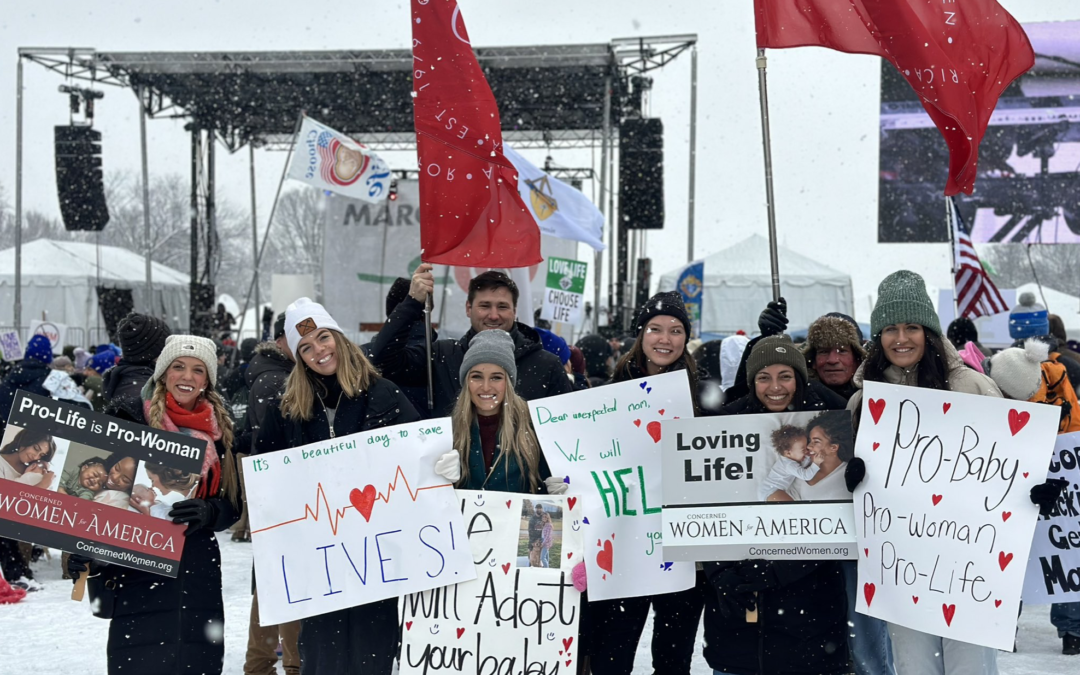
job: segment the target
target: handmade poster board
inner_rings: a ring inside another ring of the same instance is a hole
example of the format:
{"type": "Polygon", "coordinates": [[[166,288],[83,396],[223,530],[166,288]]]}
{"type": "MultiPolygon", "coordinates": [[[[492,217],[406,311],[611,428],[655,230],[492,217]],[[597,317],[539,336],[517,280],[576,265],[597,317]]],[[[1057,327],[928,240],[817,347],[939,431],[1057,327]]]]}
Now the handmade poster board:
{"type": "Polygon", "coordinates": [[[1067,486],[1051,516],[1038,518],[1028,560],[1023,592],[1023,603],[1036,605],[1057,603],[1080,602],[1080,432],[1059,435],[1049,469],[1047,479],[1066,479],[1067,486]]]}

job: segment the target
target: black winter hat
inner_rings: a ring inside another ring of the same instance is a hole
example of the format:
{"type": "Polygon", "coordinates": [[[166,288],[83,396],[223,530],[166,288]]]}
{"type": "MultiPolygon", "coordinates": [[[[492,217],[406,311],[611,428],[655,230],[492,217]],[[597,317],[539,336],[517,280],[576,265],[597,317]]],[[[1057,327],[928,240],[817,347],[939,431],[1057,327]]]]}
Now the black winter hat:
{"type": "Polygon", "coordinates": [[[273,325],[273,339],[276,340],[279,338],[284,337],[286,333],[285,326],[285,313],[283,312],[278,314],[273,325]]]}
{"type": "Polygon", "coordinates": [[[682,323],[688,336],[691,330],[689,317],[680,293],[676,291],[657,292],[639,311],[634,324],[634,334],[639,334],[651,318],[663,315],[675,317],[682,323]]]}
{"type": "Polygon", "coordinates": [[[120,323],[117,330],[119,343],[125,360],[133,364],[150,364],[158,357],[164,348],[166,339],[172,333],[167,325],[161,320],[149,315],[131,312],[120,323]]]}
{"type": "Polygon", "coordinates": [[[393,283],[386,296],[386,314],[388,318],[393,311],[408,295],[411,284],[410,279],[398,277],[393,283]]]}
{"type": "Polygon", "coordinates": [[[240,349],[240,360],[245,363],[250,362],[254,355],[258,340],[254,338],[246,338],[241,342],[240,349]]]}

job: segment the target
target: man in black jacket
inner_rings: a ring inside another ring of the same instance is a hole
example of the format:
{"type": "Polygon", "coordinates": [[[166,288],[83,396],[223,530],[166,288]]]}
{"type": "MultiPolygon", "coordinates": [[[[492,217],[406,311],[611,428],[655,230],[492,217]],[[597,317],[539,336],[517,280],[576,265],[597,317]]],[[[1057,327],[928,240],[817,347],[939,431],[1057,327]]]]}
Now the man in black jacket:
{"type": "Polygon", "coordinates": [[[120,409],[128,413],[128,418],[138,418],[142,413],[141,390],[154,373],[155,363],[163,348],[170,331],[164,322],[152,316],[132,312],[121,321],[117,329],[122,355],[120,361],[104,373],[102,391],[106,414],[113,414],[120,409]]]}
{"type": "MultiPolygon", "coordinates": [[[[503,272],[487,271],[471,280],[465,309],[472,325],[471,330],[458,340],[444,339],[432,343],[432,369],[435,415],[449,415],[462,386],[458,373],[470,340],[478,332],[490,329],[502,329],[510,334],[515,344],[515,359],[519,373],[517,393],[528,401],[571,392],[572,387],[558,358],[543,349],[539,335],[530,327],[516,321],[516,311],[519,292],[515,283],[503,272]]],[[[400,386],[426,386],[426,351],[424,345],[408,344],[409,333],[417,322],[423,322],[424,300],[435,290],[431,264],[422,263],[413,275],[408,298],[399,304],[371,345],[373,360],[384,376],[400,386]]]]}

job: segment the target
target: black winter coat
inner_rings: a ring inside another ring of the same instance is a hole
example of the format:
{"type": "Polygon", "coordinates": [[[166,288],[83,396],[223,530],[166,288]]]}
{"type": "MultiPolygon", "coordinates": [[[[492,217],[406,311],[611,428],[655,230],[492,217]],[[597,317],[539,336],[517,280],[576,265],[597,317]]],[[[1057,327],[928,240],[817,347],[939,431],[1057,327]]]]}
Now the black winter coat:
{"type": "Polygon", "coordinates": [[[25,359],[13,367],[9,374],[0,385],[0,432],[6,427],[7,419],[14,401],[17,390],[21,389],[30,393],[50,398],[50,392],[44,388],[43,384],[51,371],[49,366],[35,359],[25,359]]]}
{"type": "Polygon", "coordinates": [[[248,388],[248,404],[245,420],[245,425],[237,441],[236,451],[240,453],[251,453],[255,440],[271,406],[284,391],[286,381],[295,364],[272,342],[264,342],[257,346],[253,357],[244,373],[246,384],[248,388]]]}
{"type": "MultiPolygon", "coordinates": [[[[207,499],[217,510],[217,519],[210,527],[197,530],[187,535],[181,559],[179,575],[176,579],[115,565],[100,568],[104,583],[113,582],[116,586],[116,605],[109,629],[107,649],[109,675],[120,675],[221,673],[224,654],[224,613],[222,592],[221,555],[214,532],[226,530],[239,519],[240,511],[225,497],[207,499]]],[[[136,417],[119,408],[112,416],[145,424],[141,409],[136,417]]],[[[225,449],[220,441],[216,443],[219,456],[225,458],[225,449]]],[[[99,568],[94,563],[92,574],[99,568]]]]}
{"type": "MultiPolygon", "coordinates": [[[[426,352],[423,344],[409,344],[410,331],[415,323],[423,320],[423,304],[409,297],[399,304],[371,345],[373,361],[385,377],[402,386],[426,386],[426,352]]],[[[544,350],[539,335],[531,328],[517,322],[510,334],[515,341],[515,360],[518,367],[516,393],[528,401],[571,392],[572,386],[558,357],[544,350]]],[[[438,340],[432,344],[432,364],[435,416],[450,415],[461,387],[459,372],[468,344],[475,332],[471,330],[458,340],[438,340]]]]}
{"type": "MultiPolygon", "coordinates": [[[[835,410],[844,410],[848,401],[819,381],[813,380],[803,385],[802,403],[795,408],[800,411],[835,410]]],[[[720,414],[759,414],[769,412],[752,391],[751,392],[721,407],[720,414]]]]}
{"type": "Polygon", "coordinates": [[[102,395],[105,402],[105,414],[111,414],[120,410],[125,411],[126,419],[136,418],[142,419],[142,405],[141,390],[153,375],[154,369],[154,364],[132,364],[122,358],[115,366],[104,373],[102,395]]]}

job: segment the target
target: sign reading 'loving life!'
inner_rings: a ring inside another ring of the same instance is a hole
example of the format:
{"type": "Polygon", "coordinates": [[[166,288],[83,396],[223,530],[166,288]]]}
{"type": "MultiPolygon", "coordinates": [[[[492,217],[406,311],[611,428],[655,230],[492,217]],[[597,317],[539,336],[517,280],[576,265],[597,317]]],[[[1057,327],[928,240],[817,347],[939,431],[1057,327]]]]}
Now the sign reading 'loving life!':
{"type": "Polygon", "coordinates": [[[571,570],[583,560],[582,500],[576,497],[457,491],[476,572],[476,579],[407,596],[402,599],[402,648],[400,666],[402,674],[441,672],[478,674],[574,672],[580,659],[578,629],[580,614],[580,594],[572,585],[571,570]]]}
{"type": "Polygon", "coordinates": [[[1080,602],[1080,432],[1059,435],[1047,478],[1052,479],[1066,479],[1067,486],[1050,516],[1038,518],[1028,562],[1023,593],[1023,602],[1037,605],[1056,603],[1080,602]]]}
{"type": "Polygon", "coordinates": [[[1029,499],[1030,488],[1043,481],[1055,442],[1059,413],[1056,407],[981,396],[868,382],[865,387],[855,454],[866,462],[866,477],[854,494],[859,557],[857,611],[923,632],[998,649],[1012,649],[1025,571],[1024,559],[1030,548],[1038,510],[1029,499]]]}
{"type": "Polygon", "coordinates": [[[685,371],[669,373],[529,402],[533,424],[552,475],[569,477],[569,494],[584,495],[585,553],[589,598],[599,600],[664,593],[688,589],[694,582],[694,564],[673,562],[663,556],[661,512],[661,420],[693,417],[694,412],[685,371]]]}
{"type": "Polygon", "coordinates": [[[450,418],[440,418],[364,432],[286,450],[245,458],[243,472],[252,533],[261,625],[273,625],[475,578],[461,513],[452,486],[433,472],[436,459],[453,448],[450,418]]]}

